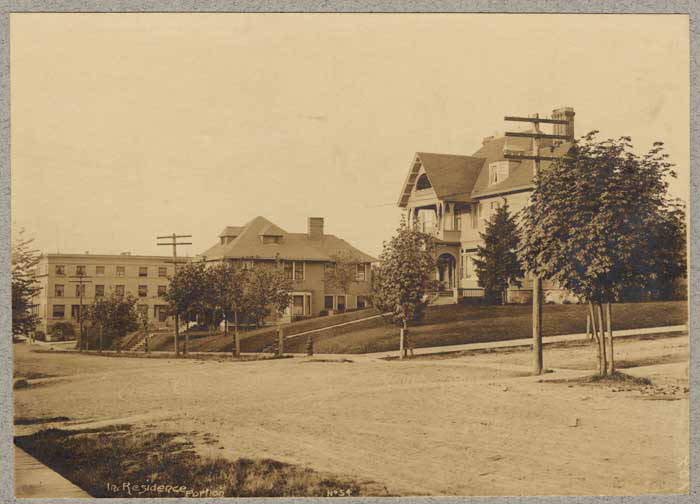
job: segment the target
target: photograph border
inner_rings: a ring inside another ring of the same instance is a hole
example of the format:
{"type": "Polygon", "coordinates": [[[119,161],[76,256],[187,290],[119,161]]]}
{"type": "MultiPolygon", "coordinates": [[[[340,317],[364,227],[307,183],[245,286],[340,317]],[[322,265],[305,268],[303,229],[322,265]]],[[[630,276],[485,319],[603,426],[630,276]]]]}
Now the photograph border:
{"type": "MultiPolygon", "coordinates": [[[[634,0],[499,0],[445,1],[411,0],[376,1],[349,0],[343,1],[286,0],[244,1],[206,0],[127,0],[123,1],[87,0],[20,1],[0,1],[0,193],[0,278],[0,380],[0,502],[24,501],[14,497],[13,414],[11,320],[10,259],[11,228],[10,104],[10,14],[15,13],[78,13],[82,12],[117,13],[177,12],[184,13],[267,12],[290,13],[444,13],[619,14],[684,14],[689,16],[690,63],[690,167],[690,225],[688,281],[689,294],[690,376],[690,448],[690,495],[660,495],[617,497],[574,496],[570,497],[471,497],[333,498],[348,502],[384,502],[398,500],[411,503],[474,502],[521,502],[525,504],[544,501],[564,504],[571,501],[584,504],[603,502],[647,503],[694,502],[698,497],[698,437],[698,400],[700,377],[698,366],[698,349],[699,339],[697,315],[700,311],[698,296],[700,285],[696,276],[698,269],[699,222],[697,204],[700,176],[697,171],[699,155],[698,140],[698,119],[700,112],[698,93],[699,70],[698,47],[700,0],[674,1],[634,0]]],[[[309,498],[246,498],[247,503],[308,502],[309,498]]],[[[173,499],[109,499],[110,502],[167,501],[173,499]]],[[[64,503],[81,502],[85,499],[60,499],[64,503]]],[[[211,502],[227,500],[206,498],[198,502],[211,502]]],[[[36,499],[49,502],[56,499],[36,499]]]]}

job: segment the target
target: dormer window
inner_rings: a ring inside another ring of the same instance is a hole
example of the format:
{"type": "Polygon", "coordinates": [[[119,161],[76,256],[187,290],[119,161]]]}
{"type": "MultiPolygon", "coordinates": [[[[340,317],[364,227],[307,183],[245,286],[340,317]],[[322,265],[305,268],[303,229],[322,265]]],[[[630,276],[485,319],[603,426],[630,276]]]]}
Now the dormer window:
{"type": "Polygon", "coordinates": [[[508,178],[509,172],[509,165],[508,161],[497,161],[489,164],[489,185],[497,184],[508,178]]]}
{"type": "Polygon", "coordinates": [[[421,175],[417,178],[416,185],[416,190],[422,190],[431,188],[432,186],[426,174],[425,173],[421,175]]]}
{"type": "Polygon", "coordinates": [[[261,240],[263,244],[277,244],[281,242],[281,236],[280,236],[261,235],[261,240]]]}

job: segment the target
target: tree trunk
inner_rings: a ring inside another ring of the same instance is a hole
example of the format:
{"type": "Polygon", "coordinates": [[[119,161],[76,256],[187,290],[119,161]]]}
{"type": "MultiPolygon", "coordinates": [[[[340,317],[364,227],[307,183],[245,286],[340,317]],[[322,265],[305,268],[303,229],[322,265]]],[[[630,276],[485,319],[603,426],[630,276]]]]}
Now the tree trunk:
{"type": "MultiPolygon", "coordinates": [[[[228,319],[226,311],[224,311],[224,315],[223,319],[224,325],[224,339],[227,339],[228,335],[228,319]]],[[[235,350],[235,341],[233,346],[234,350],[231,351],[234,352],[235,350]]]]}
{"type": "Polygon", "coordinates": [[[607,356],[606,343],[604,323],[604,316],[603,312],[602,303],[598,302],[597,305],[597,310],[599,321],[598,327],[599,327],[601,338],[600,337],[601,347],[601,356],[602,354],[601,362],[602,374],[603,376],[607,375],[607,356]]]}
{"type": "Polygon", "coordinates": [[[589,301],[589,313],[588,315],[591,321],[591,329],[593,337],[596,343],[596,357],[598,369],[598,374],[601,375],[602,373],[601,364],[602,360],[600,340],[598,329],[596,322],[595,311],[592,301],[589,301]]]}
{"type": "Polygon", "coordinates": [[[611,303],[607,301],[606,305],[606,309],[607,329],[609,341],[609,356],[608,369],[610,375],[614,374],[615,370],[614,357],[614,351],[613,338],[611,318],[611,303]]]}
{"type": "Polygon", "coordinates": [[[240,343],[239,332],[238,315],[238,311],[234,311],[234,344],[235,354],[237,358],[240,358],[240,343]]]}
{"type": "Polygon", "coordinates": [[[183,355],[187,355],[188,351],[189,333],[186,329],[185,334],[183,350],[183,355]]]}
{"type": "Polygon", "coordinates": [[[100,324],[99,331],[99,353],[102,353],[103,343],[103,328],[102,324],[100,324]]]}
{"type": "Polygon", "coordinates": [[[174,343],[175,357],[179,356],[179,314],[175,312],[175,324],[174,339],[174,343]]]}
{"type": "Polygon", "coordinates": [[[533,345],[533,371],[535,375],[541,375],[544,369],[543,366],[542,331],[542,283],[540,278],[537,274],[533,279],[532,325],[533,345]]]}
{"type": "Polygon", "coordinates": [[[590,313],[586,312],[586,338],[592,340],[593,338],[593,334],[591,330],[591,322],[590,313]]]}
{"type": "Polygon", "coordinates": [[[400,359],[404,359],[405,355],[405,332],[407,324],[405,318],[402,322],[402,326],[400,330],[400,359]]]}
{"type": "Polygon", "coordinates": [[[284,334],[283,330],[281,326],[278,326],[278,356],[283,356],[284,352],[284,334]]]}

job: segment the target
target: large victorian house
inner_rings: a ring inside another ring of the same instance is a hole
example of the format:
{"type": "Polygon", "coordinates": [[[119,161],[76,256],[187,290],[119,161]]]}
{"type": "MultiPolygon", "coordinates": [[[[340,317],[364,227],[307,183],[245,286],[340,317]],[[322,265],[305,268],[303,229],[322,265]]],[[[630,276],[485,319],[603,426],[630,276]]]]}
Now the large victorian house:
{"type": "MultiPolygon", "coordinates": [[[[486,223],[499,205],[507,202],[512,213],[518,212],[528,203],[533,184],[534,161],[506,159],[506,154],[532,154],[531,138],[505,136],[497,137],[491,136],[483,139],[481,148],[471,155],[442,154],[418,152],[413,159],[397,204],[405,211],[409,225],[415,225],[436,238],[438,264],[436,275],[443,293],[450,293],[454,300],[464,296],[479,297],[484,293],[479,287],[472,260],[481,241],[479,233],[484,231],[486,223]]],[[[570,106],[553,110],[551,118],[567,120],[568,124],[554,124],[554,134],[567,136],[567,140],[541,139],[540,154],[555,157],[566,154],[574,138],[574,111],[570,106]]],[[[510,302],[524,301],[531,297],[531,277],[527,275],[520,289],[509,289],[508,296],[510,302]]],[[[544,283],[545,300],[560,300],[568,295],[560,288],[544,283]]],[[[541,161],[541,169],[545,171],[551,162],[541,161]]]]}

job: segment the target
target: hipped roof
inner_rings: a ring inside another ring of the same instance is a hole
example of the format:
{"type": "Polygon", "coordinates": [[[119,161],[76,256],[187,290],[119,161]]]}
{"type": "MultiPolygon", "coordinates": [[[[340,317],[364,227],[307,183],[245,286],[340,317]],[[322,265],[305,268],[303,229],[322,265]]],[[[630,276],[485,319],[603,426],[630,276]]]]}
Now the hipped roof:
{"type": "Polygon", "coordinates": [[[235,239],[226,244],[217,243],[201,254],[207,260],[236,259],[298,260],[332,262],[332,256],[341,252],[348,252],[361,262],[376,262],[375,258],[364,253],[343,240],[333,235],[325,234],[316,238],[310,238],[307,233],[289,233],[262,216],[258,216],[240,228],[240,232],[235,239]],[[271,243],[263,243],[260,236],[278,236],[282,238],[277,242],[271,243]]]}

